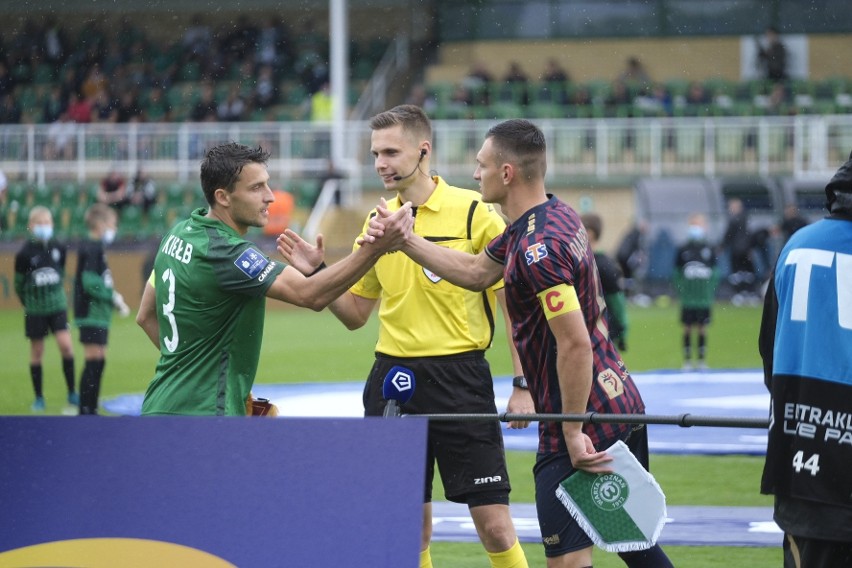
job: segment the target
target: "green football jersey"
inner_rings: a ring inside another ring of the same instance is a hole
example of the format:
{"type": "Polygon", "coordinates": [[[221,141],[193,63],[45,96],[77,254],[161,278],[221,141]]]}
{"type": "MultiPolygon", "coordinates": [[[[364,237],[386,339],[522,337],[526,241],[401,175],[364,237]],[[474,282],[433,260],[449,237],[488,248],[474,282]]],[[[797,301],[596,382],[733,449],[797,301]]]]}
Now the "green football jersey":
{"type": "Polygon", "coordinates": [[[65,273],[66,253],[65,246],[53,239],[46,243],[31,239],[26,242],[15,258],[14,289],[28,315],[47,315],[67,311],[67,299],[63,282],[65,273]]]}
{"type": "Polygon", "coordinates": [[[153,379],[146,392],[142,408],[142,415],[244,415],[246,399],[254,381],[261,346],[265,311],[265,293],[285,266],[261,253],[257,246],[220,221],[205,217],[206,209],[198,209],[186,220],[175,225],[162,240],[154,262],[154,274],[161,355],[153,379]]]}

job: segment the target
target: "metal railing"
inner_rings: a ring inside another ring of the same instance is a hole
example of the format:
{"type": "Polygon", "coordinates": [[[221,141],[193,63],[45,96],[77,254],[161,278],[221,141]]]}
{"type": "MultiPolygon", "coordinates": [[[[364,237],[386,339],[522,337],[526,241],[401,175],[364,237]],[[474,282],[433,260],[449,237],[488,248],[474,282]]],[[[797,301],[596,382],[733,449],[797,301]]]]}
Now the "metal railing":
{"type": "MultiPolygon", "coordinates": [[[[582,179],[602,182],[651,176],[782,175],[803,178],[831,175],[852,151],[852,115],[803,115],[791,117],[752,117],[589,119],[535,120],[545,133],[548,143],[548,174],[550,183],[582,179]]],[[[288,179],[314,177],[328,168],[329,128],[304,122],[202,123],[100,124],[0,125],[0,166],[10,179],[21,179],[40,184],[57,180],[88,181],[99,179],[113,167],[130,176],[142,165],[153,177],[183,182],[197,179],[199,162],[208,146],[231,140],[264,147],[272,153],[269,168],[273,180],[286,189],[288,179]]],[[[434,153],[430,167],[451,181],[470,185],[476,155],[486,131],[495,121],[434,121],[434,153]]],[[[379,185],[373,172],[369,127],[365,121],[351,121],[346,125],[345,148],[349,166],[349,191],[360,192],[363,185],[379,185]]]]}

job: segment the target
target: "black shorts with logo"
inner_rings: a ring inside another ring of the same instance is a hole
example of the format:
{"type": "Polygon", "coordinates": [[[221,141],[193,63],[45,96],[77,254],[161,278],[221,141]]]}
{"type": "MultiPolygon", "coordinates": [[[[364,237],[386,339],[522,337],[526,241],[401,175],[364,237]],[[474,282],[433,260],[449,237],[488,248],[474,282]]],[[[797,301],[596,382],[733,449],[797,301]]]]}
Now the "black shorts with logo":
{"type": "MultiPolygon", "coordinates": [[[[592,546],[593,542],[573,518],[556,495],[556,490],[559,484],[575,471],[567,454],[538,454],[533,470],[535,479],[537,513],[546,557],[556,557],[592,546]]],[[[648,468],[648,448],[647,427],[640,425],[631,430],[625,441],[630,451],[647,471],[648,468]]],[[[595,448],[599,451],[605,449],[617,441],[613,440],[605,446],[595,448]]]]}
{"type": "MultiPolygon", "coordinates": [[[[426,482],[424,502],[432,501],[432,483],[437,462],[447,500],[470,505],[508,504],[510,488],[506,464],[500,423],[496,420],[471,422],[431,421],[428,429],[426,482]]],[[[389,370],[397,364],[413,371],[415,387],[413,397],[400,407],[403,414],[496,413],[492,378],[488,362],[481,351],[439,357],[396,358],[377,353],[376,359],[364,389],[363,398],[366,416],[382,416],[386,404],[382,391],[384,379],[389,370]]]]}
{"type": "Polygon", "coordinates": [[[40,315],[33,315],[25,314],[25,334],[28,339],[41,339],[47,336],[49,332],[55,333],[59,331],[68,329],[67,312],[61,311],[52,314],[40,315]]]}

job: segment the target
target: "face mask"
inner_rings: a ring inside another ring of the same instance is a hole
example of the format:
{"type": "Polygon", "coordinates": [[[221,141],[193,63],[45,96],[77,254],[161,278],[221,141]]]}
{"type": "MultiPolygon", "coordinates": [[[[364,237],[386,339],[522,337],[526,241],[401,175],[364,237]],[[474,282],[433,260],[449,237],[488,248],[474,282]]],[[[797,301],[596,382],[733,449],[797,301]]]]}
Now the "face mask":
{"type": "Polygon", "coordinates": [[[116,229],[106,229],[103,234],[102,238],[102,242],[107,245],[111,244],[115,239],[116,233],[116,229]]]}
{"type": "Polygon", "coordinates": [[[50,240],[53,234],[53,225],[48,225],[43,224],[39,225],[34,225],[32,232],[35,238],[41,241],[46,241],[50,240]]]}
{"type": "Polygon", "coordinates": [[[705,231],[703,227],[696,225],[690,225],[688,229],[688,233],[690,240],[703,240],[705,236],[705,231]]]}

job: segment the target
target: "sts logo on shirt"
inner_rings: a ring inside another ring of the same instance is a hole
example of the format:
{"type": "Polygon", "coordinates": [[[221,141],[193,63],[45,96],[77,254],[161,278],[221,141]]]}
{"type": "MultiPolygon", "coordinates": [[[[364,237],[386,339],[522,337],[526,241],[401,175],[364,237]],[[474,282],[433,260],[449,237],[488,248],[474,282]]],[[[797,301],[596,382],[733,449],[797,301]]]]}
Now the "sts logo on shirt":
{"type": "Polygon", "coordinates": [[[525,253],[525,257],[527,265],[530,265],[539,261],[544,258],[548,255],[547,249],[545,245],[540,243],[535,243],[529,246],[528,246],[525,253]]]}

